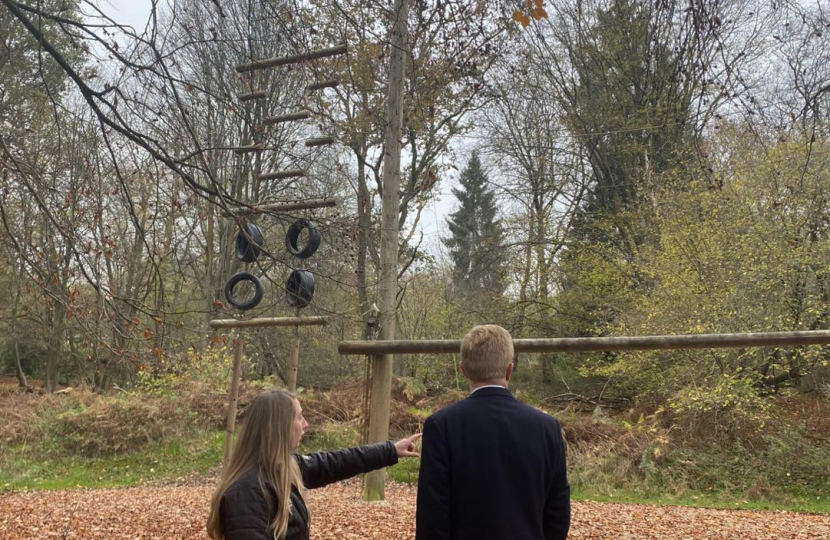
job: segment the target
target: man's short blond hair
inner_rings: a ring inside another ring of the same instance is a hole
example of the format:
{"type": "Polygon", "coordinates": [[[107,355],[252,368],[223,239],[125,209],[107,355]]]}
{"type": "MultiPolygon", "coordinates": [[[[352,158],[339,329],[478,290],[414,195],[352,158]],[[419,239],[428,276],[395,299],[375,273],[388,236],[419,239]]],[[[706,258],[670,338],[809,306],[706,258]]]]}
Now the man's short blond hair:
{"type": "Polygon", "coordinates": [[[480,325],[475,327],[463,338],[461,346],[461,360],[465,373],[470,380],[475,382],[501,378],[505,376],[509,364],[513,361],[514,349],[511,335],[507,330],[497,325],[480,325]]]}

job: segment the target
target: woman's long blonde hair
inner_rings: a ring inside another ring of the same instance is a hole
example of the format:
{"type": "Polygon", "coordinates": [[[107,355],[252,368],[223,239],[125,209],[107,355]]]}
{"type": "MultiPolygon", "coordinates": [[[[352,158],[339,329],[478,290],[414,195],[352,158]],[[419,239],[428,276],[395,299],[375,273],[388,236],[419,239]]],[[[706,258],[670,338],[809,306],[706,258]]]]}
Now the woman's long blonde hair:
{"type": "Polygon", "coordinates": [[[249,469],[256,468],[259,474],[259,483],[265,497],[269,497],[264,482],[268,481],[276,491],[278,505],[276,515],[271,524],[275,540],[282,538],[286,534],[290,512],[290,497],[292,485],[296,486],[302,495],[304,488],[299,467],[292,454],[290,435],[295,413],[294,406],[295,397],[286,391],[270,391],[258,395],[250,404],[244,415],[244,420],[230,460],[224,469],[220,482],[212,497],[207,525],[207,534],[214,540],[224,540],[223,526],[220,515],[221,499],[226,490],[249,469]]]}

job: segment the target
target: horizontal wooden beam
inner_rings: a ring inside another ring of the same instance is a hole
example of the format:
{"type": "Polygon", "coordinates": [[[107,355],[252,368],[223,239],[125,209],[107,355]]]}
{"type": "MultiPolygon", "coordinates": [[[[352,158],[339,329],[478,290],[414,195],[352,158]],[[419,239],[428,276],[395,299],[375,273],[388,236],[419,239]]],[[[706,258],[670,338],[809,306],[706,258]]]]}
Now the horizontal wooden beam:
{"type": "Polygon", "coordinates": [[[334,137],[324,137],[320,138],[310,138],[305,141],[305,147],[313,147],[325,145],[333,144],[335,141],[334,137]]]}
{"type": "Polygon", "coordinates": [[[241,154],[253,152],[257,152],[265,150],[265,146],[260,143],[253,144],[242,146],[234,148],[234,152],[237,154],[241,154]]]}
{"type": "MultiPolygon", "coordinates": [[[[252,207],[233,207],[233,215],[242,216],[274,212],[287,212],[301,210],[331,207],[335,207],[339,205],[340,201],[335,198],[326,198],[324,199],[310,199],[294,201],[282,201],[277,203],[273,203],[258,205],[252,205],[252,207]]],[[[231,217],[230,213],[222,211],[223,217],[231,217]]]]}
{"type": "Polygon", "coordinates": [[[264,90],[258,90],[247,93],[239,94],[238,99],[243,102],[257,99],[268,98],[268,93],[264,90]]]}
{"type": "Polygon", "coordinates": [[[340,79],[330,79],[328,80],[318,81],[318,82],[311,84],[306,87],[306,91],[309,92],[326,88],[334,88],[340,85],[340,79]]]}
{"type": "MultiPolygon", "coordinates": [[[[667,349],[738,348],[755,347],[813,345],[830,345],[830,331],[826,330],[811,331],[716,334],[639,336],[635,337],[557,338],[527,339],[513,339],[514,349],[518,353],[654,350],[667,349]]],[[[341,354],[433,354],[456,353],[460,351],[461,340],[390,340],[388,341],[340,341],[337,351],[341,354]]]]}
{"type": "Polygon", "coordinates": [[[214,329],[243,328],[273,327],[290,326],[323,326],[329,324],[329,317],[323,316],[310,316],[308,317],[289,317],[267,318],[260,318],[245,320],[230,319],[212,320],[209,323],[210,327],[214,329]]]}
{"type": "Polygon", "coordinates": [[[328,57],[347,53],[347,45],[346,43],[334,47],[310,51],[306,53],[255,61],[250,63],[242,64],[236,66],[236,71],[242,73],[284,65],[328,57]]]}
{"type": "Polygon", "coordinates": [[[277,116],[266,117],[261,124],[266,125],[271,125],[289,121],[301,120],[310,118],[311,114],[307,111],[301,111],[297,112],[281,115],[277,116]]]}
{"type": "Polygon", "coordinates": [[[267,173],[260,174],[257,178],[260,180],[269,180],[289,178],[296,177],[301,177],[306,175],[305,171],[298,169],[287,170],[267,173]]]}

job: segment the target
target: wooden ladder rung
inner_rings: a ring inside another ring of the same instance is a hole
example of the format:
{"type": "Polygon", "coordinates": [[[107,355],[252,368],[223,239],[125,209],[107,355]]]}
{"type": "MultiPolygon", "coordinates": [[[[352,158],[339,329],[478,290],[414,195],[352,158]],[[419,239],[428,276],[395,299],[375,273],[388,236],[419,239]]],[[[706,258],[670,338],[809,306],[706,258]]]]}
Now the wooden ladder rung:
{"type": "MultiPolygon", "coordinates": [[[[231,209],[234,215],[241,216],[261,214],[269,212],[285,212],[338,206],[340,203],[339,199],[333,198],[327,198],[323,199],[312,199],[289,201],[284,201],[259,205],[253,205],[250,207],[234,207],[231,209]]],[[[222,211],[223,217],[232,217],[228,212],[222,211]]]]}
{"type": "Polygon", "coordinates": [[[339,79],[332,79],[328,80],[321,81],[311,84],[306,87],[306,92],[310,92],[326,88],[334,88],[340,85],[339,79]]]}
{"type": "Polygon", "coordinates": [[[243,154],[253,152],[257,152],[265,150],[265,146],[260,143],[255,143],[253,144],[247,145],[234,148],[234,153],[239,154],[243,154]]]}
{"type": "Polygon", "coordinates": [[[313,147],[325,145],[333,144],[335,141],[334,137],[324,137],[320,138],[310,138],[305,141],[305,147],[313,147]]]}
{"type": "Polygon", "coordinates": [[[300,54],[255,61],[245,64],[236,65],[236,71],[242,73],[284,65],[333,56],[346,53],[348,48],[346,43],[334,47],[315,50],[300,54]]]}
{"type": "Polygon", "coordinates": [[[262,124],[265,125],[271,125],[289,121],[299,120],[306,119],[310,118],[310,112],[306,111],[302,111],[298,112],[292,113],[282,115],[274,116],[264,118],[262,124]]]}
{"type": "Polygon", "coordinates": [[[281,179],[306,176],[305,171],[298,169],[287,170],[267,173],[265,173],[258,175],[258,180],[270,180],[281,179]]]}
{"type": "Polygon", "coordinates": [[[238,99],[243,102],[249,101],[257,99],[268,98],[268,92],[264,90],[257,90],[247,93],[239,94],[238,99]]]}

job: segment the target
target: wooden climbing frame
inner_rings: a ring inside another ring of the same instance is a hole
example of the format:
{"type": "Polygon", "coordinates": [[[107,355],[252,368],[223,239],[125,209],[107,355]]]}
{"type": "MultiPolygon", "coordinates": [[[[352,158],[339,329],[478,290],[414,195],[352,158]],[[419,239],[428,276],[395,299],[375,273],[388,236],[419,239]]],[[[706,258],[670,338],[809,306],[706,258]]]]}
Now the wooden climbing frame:
{"type": "MultiPolygon", "coordinates": [[[[329,324],[329,318],[324,316],[318,316],[298,317],[260,318],[244,320],[238,319],[229,319],[211,320],[209,324],[211,328],[218,329],[279,327],[294,326],[294,338],[291,345],[291,353],[289,361],[288,384],[288,390],[292,392],[296,391],[299,353],[299,343],[298,330],[299,326],[321,326],[329,324]]],[[[241,361],[244,343],[242,338],[234,339],[233,350],[233,362],[228,411],[226,422],[226,438],[224,450],[224,464],[226,465],[231,455],[233,436],[235,428],[238,400],[238,391],[240,379],[241,361]]]]}

